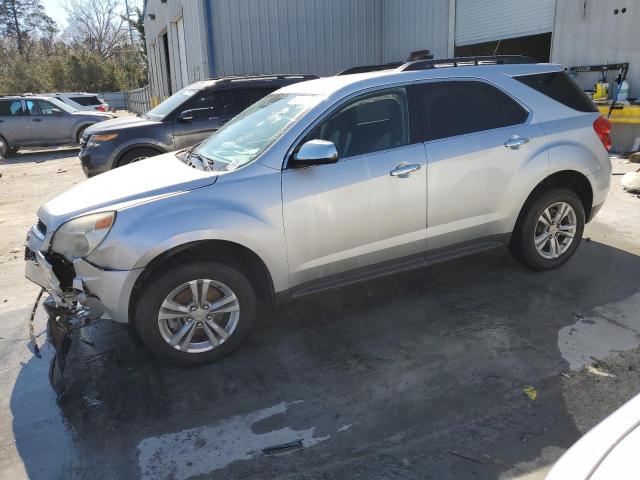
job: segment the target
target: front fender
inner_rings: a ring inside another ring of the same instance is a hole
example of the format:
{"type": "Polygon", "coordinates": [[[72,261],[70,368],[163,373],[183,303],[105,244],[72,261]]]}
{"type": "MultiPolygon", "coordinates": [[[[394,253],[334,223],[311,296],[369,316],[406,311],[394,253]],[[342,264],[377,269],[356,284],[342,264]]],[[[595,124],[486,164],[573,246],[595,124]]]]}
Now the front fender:
{"type": "Polygon", "coordinates": [[[244,178],[219,180],[223,177],[237,176],[235,172],[231,174],[221,174],[216,184],[198,189],[148,201],[119,211],[114,227],[103,244],[89,257],[92,262],[104,268],[123,270],[144,268],[155,258],[168,250],[190,243],[205,240],[220,240],[235,243],[250,249],[262,260],[271,274],[276,291],[288,289],[288,277],[280,192],[280,172],[255,164],[259,175],[249,175],[244,178]]]}

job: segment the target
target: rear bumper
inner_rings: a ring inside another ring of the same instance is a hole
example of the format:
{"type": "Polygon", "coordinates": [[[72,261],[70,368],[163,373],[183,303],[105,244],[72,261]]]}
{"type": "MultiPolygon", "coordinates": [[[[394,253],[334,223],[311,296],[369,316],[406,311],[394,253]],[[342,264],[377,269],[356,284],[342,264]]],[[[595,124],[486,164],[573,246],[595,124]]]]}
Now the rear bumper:
{"type": "Polygon", "coordinates": [[[61,281],[56,275],[56,266],[51,263],[56,261],[39,250],[40,239],[30,234],[25,255],[25,277],[36,284],[46,289],[52,296],[58,306],[71,307],[76,301],[87,307],[91,316],[115,321],[121,323],[127,323],[130,298],[135,282],[144,269],[126,270],[107,270],[97,267],[82,259],[76,259],[73,263],[73,268],[71,285],[61,286],[61,281]]]}

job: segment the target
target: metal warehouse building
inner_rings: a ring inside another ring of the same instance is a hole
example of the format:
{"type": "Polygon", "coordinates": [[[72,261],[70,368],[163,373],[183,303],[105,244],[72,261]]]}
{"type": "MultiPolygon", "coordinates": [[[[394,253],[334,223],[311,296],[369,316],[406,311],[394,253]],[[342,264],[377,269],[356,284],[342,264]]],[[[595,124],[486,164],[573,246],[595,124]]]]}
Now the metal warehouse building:
{"type": "MultiPolygon", "coordinates": [[[[630,62],[629,80],[632,96],[640,96],[640,51],[638,47],[640,18],[640,0],[373,0],[145,0],[144,21],[150,68],[149,74],[153,97],[162,98],[197,80],[227,75],[285,73],[311,73],[329,75],[353,66],[385,63],[406,60],[412,51],[429,50],[437,58],[459,55],[477,55],[518,53],[531,55],[539,60],[557,62],[569,66],[623,62],[630,62]]],[[[586,88],[598,79],[593,73],[579,76],[578,80],[586,88]]]]}

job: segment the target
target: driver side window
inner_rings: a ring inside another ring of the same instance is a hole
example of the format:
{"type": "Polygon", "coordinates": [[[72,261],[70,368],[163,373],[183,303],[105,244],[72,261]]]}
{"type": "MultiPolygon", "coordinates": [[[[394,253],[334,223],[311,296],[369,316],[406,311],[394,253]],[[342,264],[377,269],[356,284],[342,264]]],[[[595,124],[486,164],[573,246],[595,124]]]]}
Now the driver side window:
{"type": "Polygon", "coordinates": [[[317,139],[330,141],[334,143],[341,159],[395,148],[410,144],[409,130],[409,118],[406,88],[395,88],[361,96],[342,107],[310,132],[305,141],[317,139]]]}

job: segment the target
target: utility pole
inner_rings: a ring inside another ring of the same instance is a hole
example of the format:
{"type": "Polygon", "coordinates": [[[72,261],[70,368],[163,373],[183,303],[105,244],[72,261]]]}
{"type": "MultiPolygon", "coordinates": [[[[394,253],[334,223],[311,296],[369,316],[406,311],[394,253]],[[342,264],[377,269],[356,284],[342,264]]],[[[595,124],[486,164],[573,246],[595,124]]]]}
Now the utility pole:
{"type": "Polygon", "coordinates": [[[127,22],[128,28],[129,30],[130,42],[132,46],[134,45],[133,38],[132,30],[129,11],[128,0],[124,0],[125,2],[126,16],[128,21],[127,22]]]}

